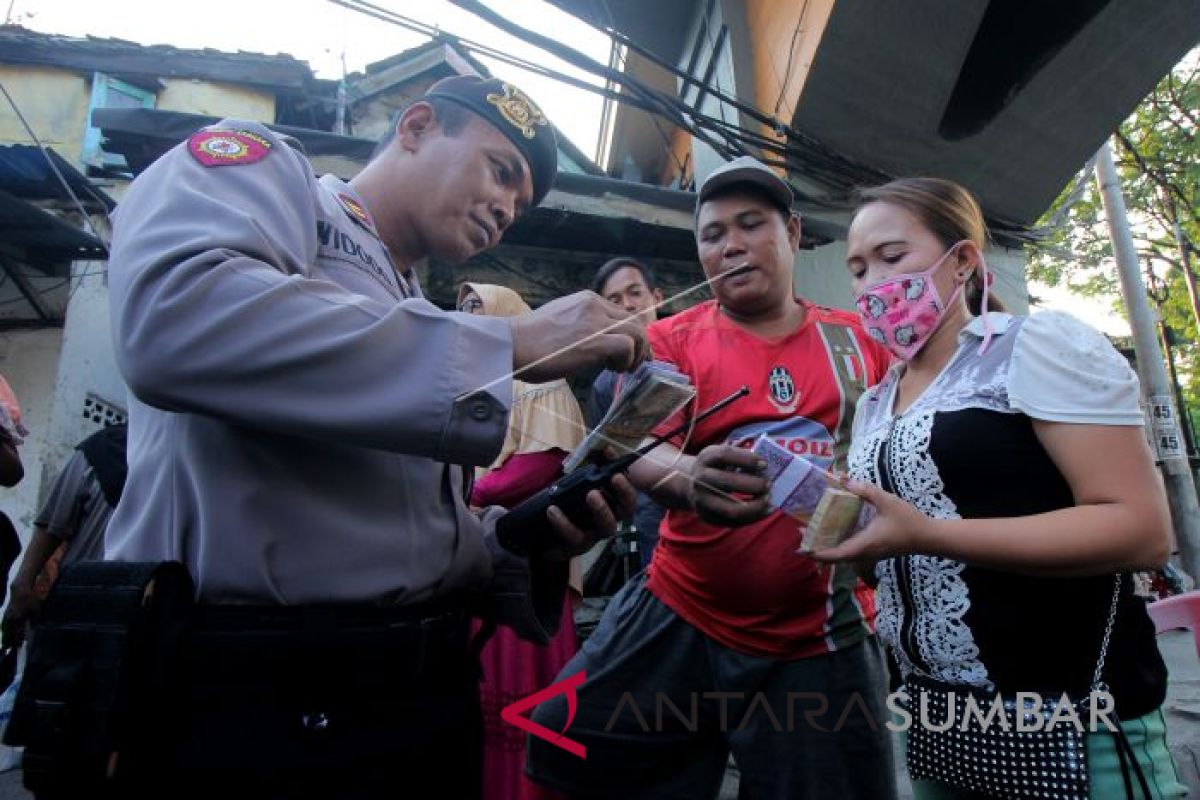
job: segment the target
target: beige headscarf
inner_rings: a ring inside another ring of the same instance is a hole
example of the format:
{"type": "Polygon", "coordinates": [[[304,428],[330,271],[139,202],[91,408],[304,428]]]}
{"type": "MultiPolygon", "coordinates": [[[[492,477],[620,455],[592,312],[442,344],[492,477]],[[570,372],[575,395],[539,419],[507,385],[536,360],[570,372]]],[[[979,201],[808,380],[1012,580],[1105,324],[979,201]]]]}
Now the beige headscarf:
{"type": "MultiPolygon", "coordinates": [[[[569,453],[582,441],[587,428],[578,404],[565,380],[559,379],[549,383],[533,384],[513,379],[513,401],[506,437],[499,456],[481,475],[500,467],[514,454],[540,452],[557,448],[569,453]]],[[[532,310],[514,290],[502,286],[477,283],[463,283],[457,300],[460,305],[470,291],[474,291],[483,302],[482,310],[485,315],[508,317],[528,313],[532,310]]],[[[568,585],[582,598],[582,560],[578,556],[569,561],[568,585]]]]}
{"type": "MultiPolygon", "coordinates": [[[[580,408],[565,380],[559,379],[549,383],[533,384],[513,379],[513,403],[506,438],[498,457],[488,469],[496,469],[514,454],[541,452],[557,448],[569,453],[583,440],[586,428],[580,408]]],[[[483,302],[483,314],[490,316],[510,317],[528,313],[532,310],[514,290],[502,286],[478,283],[465,283],[460,287],[459,304],[473,290],[483,302]]]]}

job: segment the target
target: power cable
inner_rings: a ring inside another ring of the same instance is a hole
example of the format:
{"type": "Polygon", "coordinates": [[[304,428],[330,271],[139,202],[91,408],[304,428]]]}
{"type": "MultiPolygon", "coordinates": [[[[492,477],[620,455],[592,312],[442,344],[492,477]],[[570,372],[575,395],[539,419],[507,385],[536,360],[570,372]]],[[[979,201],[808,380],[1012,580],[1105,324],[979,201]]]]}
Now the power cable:
{"type": "MultiPolygon", "coordinates": [[[[726,142],[718,142],[706,133],[698,138],[726,159],[747,153],[742,140],[762,136],[733,124],[700,115],[677,98],[646,86],[631,76],[615,73],[587,56],[547,37],[517,25],[476,0],[449,0],[455,5],[471,12],[502,30],[577,67],[601,76],[610,77],[663,109],[671,120],[696,136],[697,126],[703,123],[726,142]],[[692,117],[692,124],[684,118],[685,114],[692,117]]],[[[809,172],[838,178],[832,183],[844,191],[865,179],[887,180],[890,176],[868,167],[857,165],[757,109],[730,97],[719,88],[708,87],[689,74],[685,80],[701,86],[719,99],[799,141],[804,148],[787,147],[787,156],[800,163],[814,166],[809,172]]],[[[618,32],[611,32],[621,43],[655,61],[677,75],[684,76],[680,72],[618,32]]],[[[794,166],[785,159],[776,165],[789,167],[794,166]]],[[[800,197],[817,200],[794,188],[800,197]]],[[[769,146],[779,147],[781,143],[773,142],[769,146]]]]}
{"type": "Polygon", "coordinates": [[[616,29],[606,29],[590,20],[583,20],[595,29],[609,36],[663,68],[686,84],[707,90],[710,94],[772,129],[777,135],[796,141],[801,147],[793,149],[807,164],[815,155],[852,172],[854,176],[861,176],[871,180],[887,181],[891,177],[874,168],[835,152],[819,141],[753,106],[728,95],[718,88],[708,87],[697,77],[669,62],[616,29]]]}
{"type": "MultiPolygon", "coordinates": [[[[600,76],[611,78],[613,82],[635,91],[645,110],[663,115],[726,158],[744,154],[744,149],[731,147],[715,140],[708,134],[684,118],[684,113],[691,112],[672,96],[643,85],[638,81],[602,65],[585,55],[511,23],[480,4],[464,9],[484,16],[485,20],[519,38],[534,37],[539,41],[529,43],[576,67],[600,76]]],[[[462,47],[478,54],[597,93],[612,97],[619,102],[630,103],[630,95],[614,92],[512,56],[492,48],[429,26],[364,0],[329,0],[333,3],[422,34],[439,41],[462,47]]]]}
{"type": "MultiPolygon", "coordinates": [[[[684,182],[686,171],[685,162],[679,158],[668,135],[663,129],[659,120],[659,115],[652,113],[647,113],[650,119],[662,141],[667,155],[675,164],[679,172],[681,187],[684,182]]],[[[614,52],[620,52],[620,61],[616,66],[623,74],[627,74],[628,64],[627,49],[612,40],[614,52]]],[[[612,19],[612,13],[608,11],[610,20],[612,19]]]]}
{"type": "Polygon", "coordinates": [[[78,275],[72,276],[67,279],[75,281],[68,294],[67,305],[72,301],[75,294],[82,286],[85,278],[95,276],[104,276],[104,270],[92,271],[86,269],[78,275]]]}
{"type": "Polygon", "coordinates": [[[0,92],[2,92],[26,131],[40,151],[50,167],[79,212],[85,225],[92,236],[99,240],[107,253],[107,245],[94,227],[83,205],[47,151],[45,146],[29,124],[19,107],[7,90],[2,81],[0,81],[0,92]]]}
{"type": "Polygon", "coordinates": [[[796,27],[793,32],[790,42],[787,62],[781,78],[780,91],[773,109],[773,114],[777,116],[788,86],[790,82],[791,72],[798,37],[802,29],[809,5],[809,0],[805,0],[800,12],[796,27]]]}
{"type": "MultiPolygon", "coordinates": [[[[5,86],[0,81],[0,90],[55,176],[73,203],[89,233],[100,243],[103,250],[103,259],[108,257],[108,243],[99,234],[82,203],[40,139],[5,86]]],[[[94,274],[103,274],[103,270],[97,273],[92,273],[86,270],[77,277],[77,282],[70,290],[67,300],[68,305],[85,277],[94,274]]],[[[108,219],[107,209],[103,201],[90,185],[86,185],[86,190],[99,204],[102,214],[108,219]]],[[[71,282],[73,278],[69,277],[62,282],[38,292],[39,297],[54,291],[71,282]]],[[[23,297],[1,303],[0,305],[7,305],[17,302],[29,302],[23,297]]],[[[22,275],[27,279],[37,279],[38,276],[22,275]]]]}
{"type": "MultiPolygon", "coordinates": [[[[59,280],[59,283],[44,289],[40,289],[37,293],[38,297],[54,292],[70,282],[70,278],[59,280]]],[[[0,301],[0,306],[6,306],[18,303],[29,303],[28,299],[23,296],[4,301],[0,301]]],[[[34,279],[43,279],[45,276],[38,276],[34,279]]]]}
{"type": "MultiPolygon", "coordinates": [[[[582,66],[634,91],[640,91],[641,96],[616,91],[604,86],[596,86],[558,72],[431,27],[363,0],[329,0],[335,4],[463,48],[475,53],[542,75],[669,119],[673,123],[712,148],[725,158],[746,154],[742,139],[761,149],[805,161],[795,150],[781,143],[766,139],[761,134],[726,124],[715,118],[695,111],[677,98],[644,86],[632,76],[608,72],[595,62],[582,66]],[[725,136],[734,138],[732,145],[715,141],[697,126],[715,129],[725,136]]],[[[792,184],[793,190],[797,197],[818,205],[838,207],[837,203],[814,197],[792,184]]],[[[764,163],[792,169],[795,165],[786,159],[763,157],[764,163]]],[[[847,186],[857,182],[854,176],[841,174],[832,182],[847,186]]],[[[807,171],[815,175],[828,174],[826,170],[809,163],[807,171]]],[[[540,48],[554,47],[556,43],[543,41],[533,43],[540,48]]],[[[520,37],[525,31],[517,25],[509,32],[520,37]]],[[[574,53],[578,58],[588,60],[585,55],[574,53]]],[[[501,21],[501,28],[506,30],[507,21],[501,21]]]]}
{"type": "MultiPolygon", "coordinates": [[[[588,57],[566,47],[567,54],[549,51],[558,58],[599,76],[608,78],[611,82],[639,92],[640,96],[617,92],[603,86],[597,86],[546,67],[430,26],[364,0],[329,0],[335,4],[395,24],[406,29],[528,71],[546,77],[667,117],[728,157],[729,149],[709,140],[708,136],[680,117],[681,111],[692,115],[692,110],[673,97],[641,84],[636,79],[593,61],[588,57]]],[[[538,35],[517,26],[508,33],[519,37],[523,34],[538,35]]],[[[705,115],[694,115],[699,119],[721,126],[721,122],[705,115]]],[[[504,29],[505,20],[493,18],[486,19],[504,29]]],[[[543,43],[534,45],[546,49],[554,43],[543,38],[543,43]]],[[[481,6],[484,12],[490,14],[491,10],[481,6]]]]}
{"type": "MultiPolygon", "coordinates": [[[[726,35],[719,37],[720,47],[713,40],[710,18],[706,17],[703,23],[703,28],[713,61],[719,61],[720,53],[717,49],[723,49],[727,33],[727,26],[721,25],[726,35]]],[[[718,62],[713,71],[713,78],[718,92],[725,92],[720,80],[720,66],[718,62]]],[[[725,106],[723,102],[718,101],[718,109],[722,123],[728,124],[725,115],[725,106]]],[[[697,101],[697,111],[699,109],[701,98],[698,94],[697,101]]],[[[712,3],[709,8],[711,14],[712,3]]]]}
{"type": "MultiPolygon", "coordinates": [[[[578,79],[445,32],[363,0],[329,0],[334,3],[445,42],[616,100],[664,117],[727,159],[747,154],[745,143],[778,154],[783,158],[761,157],[764,163],[786,169],[801,169],[805,174],[840,191],[840,195],[817,197],[787,180],[798,200],[833,209],[843,209],[846,193],[856,185],[887,182],[892,176],[832,151],[827,146],[758,109],[724,93],[718,88],[706,87],[706,91],[787,138],[787,144],[768,140],[760,133],[695,112],[677,97],[645,85],[634,77],[614,71],[570,47],[515,24],[475,0],[449,0],[456,5],[484,19],[501,30],[580,69],[610,79],[633,93],[617,92],[578,79]],[[733,141],[718,142],[709,131],[733,141]]],[[[673,66],[618,31],[610,31],[585,18],[586,23],[667,70],[688,84],[703,86],[703,82],[673,66]]],[[[989,228],[1015,239],[1030,239],[1026,226],[989,216],[989,228]]]]}
{"type": "MultiPolygon", "coordinates": [[[[566,63],[596,75],[610,78],[615,82],[632,90],[646,100],[661,107],[662,112],[674,119],[684,122],[675,98],[645,85],[601,64],[590,57],[541,34],[530,30],[514,23],[477,0],[448,0],[453,4],[477,16],[503,31],[553,55],[566,63]]],[[[727,158],[732,154],[740,155],[745,153],[715,141],[706,133],[702,133],[699,138],[727,158]]]]}

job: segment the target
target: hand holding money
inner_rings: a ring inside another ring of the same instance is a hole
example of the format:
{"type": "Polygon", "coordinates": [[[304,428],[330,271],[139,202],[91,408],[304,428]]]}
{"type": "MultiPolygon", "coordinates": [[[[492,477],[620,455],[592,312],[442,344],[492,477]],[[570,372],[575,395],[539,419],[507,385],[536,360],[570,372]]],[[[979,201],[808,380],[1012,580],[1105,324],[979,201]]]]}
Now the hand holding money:
{"type": "Polygon", "coordinates": [[[569,473],[594,456],[611,447],[618,457],[635,450],[652,431],[676,412],[696,394],[690,379],[665,362],[651,361],[641,365],[622,382],[619,392],[605,416],[563,463],[563,472],[569,473]]]}
{"type": "Polygon", "coordinates": [[[703,449],[693,460],[690,471],[689,492],[690,504],[700,518],[710,524],[722,526],[741,526],[757,521],[771,512],[768,482],[764,474],[767,466],[762,458],[753,452],[731,445],[712,445],[703,449]]]}
{"type": "Polygon", "coordinates": [[[938,521],[926,516],[906,501],[872,484],[849,480],[845,488],[876,510],[865,526],[834,547],[812,553],[813,559],[832,562],[872,560],[876,561],[899,555],[932,552],[931,543],[935,538],[935,527],[938,521]]]}
{"type": "Polygon", "coordinates": [[[607,509],[604,492],[614,488],[622,489],[617,503],[619,509],[632,512],[634,500],[632,487],[621,473],[637,460],[684,430],[718,412],[733,402],[749,394],[749,389],[743,385],[739,390],[724,398],[675,428],[661,434],[641,447],[602,464],[589,463],[569,473],[516,506],[496,521],[495,533],[500,545],[521,557],[563,551],[563,544],[573,547],[585,539],[587,523],[581,528],[577,520],[582,520],[588,506],[592,506],[592,522],[607,522],[611,516],[595,516],[602,506],[607,509]]]}
{"type": "Polygon", "coordinates": [[[858,496],[843,489],[841,479],[800,456],[795,456],[766,436],[761,436],[754,444],[753,451],[767,462],[766,478],[771,482],[770,507],[807,523],[799,552],[806,554],[836,546],[853,532],[865,526],[872,511],[858,496]]]}
{"type": "Polygon", "coordinates": [[[513,367],[519,379],[537,384],[568,376],[583,369],[605,366],[617,370],[631,370],[646,359],[649,349],[643,327],[633,316],[591,292],[583,291],[552,300],[532,312],[505,318],[510,328],[513,345],[513,367]]]}

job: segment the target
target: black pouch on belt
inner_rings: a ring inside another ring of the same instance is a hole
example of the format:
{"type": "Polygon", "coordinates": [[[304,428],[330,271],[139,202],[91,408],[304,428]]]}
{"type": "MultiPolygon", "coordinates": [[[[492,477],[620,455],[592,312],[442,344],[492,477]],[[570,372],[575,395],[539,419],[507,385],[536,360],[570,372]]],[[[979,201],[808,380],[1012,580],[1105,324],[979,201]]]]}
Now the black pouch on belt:
{"type": "Polygon", "coordinates": [[[117,789],[125,777],[145,768],[175,738],[169,730],[179,694],[176,684],[180,643],[187,632],[194,600],[194,586],[185,566],[177,562],[141,563],[82,562],[65,567],[47,598],[31,638],[25,670],[5,739],[7,744],[24,746],[24,784],[33,791],[70,796],[84,790],[117,789]]]}

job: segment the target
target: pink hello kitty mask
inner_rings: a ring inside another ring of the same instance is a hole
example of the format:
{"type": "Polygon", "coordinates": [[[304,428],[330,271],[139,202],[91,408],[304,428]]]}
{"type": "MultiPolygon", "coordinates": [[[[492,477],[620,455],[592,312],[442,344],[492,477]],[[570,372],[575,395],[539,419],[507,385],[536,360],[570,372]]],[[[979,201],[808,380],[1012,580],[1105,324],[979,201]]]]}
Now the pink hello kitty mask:
{"type": "MultiPolygon", "coordinates": [[[[863,290],[856,298],[855,302],[859,315],[868,334],[902,360],[909,361],[919,352],[939,325],[948,308],[955,302],[962,291],[964,284],[960,284],[948,300],[942,302],[932,277],[946,260],[965,241],[954,244],[931,267],[921,272],[900,274],[877,283],[863,290]]],[[[982,308],[986,313],[988,288],[991,276],[982,262],[983,288],[982,308]]],[[[980,350],[981,355],[989,344],[992,334],[990,323],[984,312],[985,337],[980,350]]]]}

